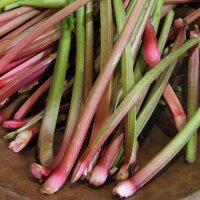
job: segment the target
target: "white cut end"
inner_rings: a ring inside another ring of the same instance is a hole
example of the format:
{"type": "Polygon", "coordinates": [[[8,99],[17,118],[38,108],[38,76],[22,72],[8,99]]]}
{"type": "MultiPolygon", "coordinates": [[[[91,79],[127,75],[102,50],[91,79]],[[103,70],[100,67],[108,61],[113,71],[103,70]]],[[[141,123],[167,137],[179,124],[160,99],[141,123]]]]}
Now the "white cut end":
{"type": "Polygon", "coordinates": [[[120,183],[115,186],[113,190],[113,194],[116,195],[120,196],[121,198],[125,197],[126,198],[132,195],[136,192],[136,190],[133,184],[129,181],[124,181],[120,183]]]}
{"type": "Polygon", "coordinates": [[[28,144],[32,137],[32,131],[28,130],[27,130],[25,131],[24,131],[18,134],[14,141],[11,142],[9,146],[9,150],[10,149],[14,152],[16,153],[20,151],[28,144]]]}
{"type": "Polygon", "coordinates": [[[100,186],[105,183],[105,182],[107,178],[108,173],[105,168],[104,168],[100,166],[96,166],[93,171],[91,175],[90,180],[89,179],[90,184],[97,186],[100,186]]]}

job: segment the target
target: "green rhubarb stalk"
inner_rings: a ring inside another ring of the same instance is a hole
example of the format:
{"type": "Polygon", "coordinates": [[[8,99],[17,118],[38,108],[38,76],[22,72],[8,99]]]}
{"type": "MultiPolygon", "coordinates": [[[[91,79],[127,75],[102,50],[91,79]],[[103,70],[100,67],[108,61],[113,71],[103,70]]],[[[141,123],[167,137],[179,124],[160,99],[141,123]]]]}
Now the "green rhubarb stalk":
{"type": "Polygon", "coordinates": [[[55,0],[57,1],[53,0],[20,0],[17,2],[19,6],[25,6],[38,7],[51,8],[55,8],[64,7],[65,5],[65,0],[55,0]]]}
{"type": "MultiPolygon", "coordinates": [[[[159,101],[172,73],[178,61],[178,59],[177,58],[168,68],[168,69],[163,72],[157,80],[148,98],[145,103],[145,104],[138,117],[137,122],[138,123],[137,130],[137,136],[139,136],[139,135],[148,121],[156,107],[159,102],[159,101]]],[[[172,50],[172,53],[184,42],[185,38],[185,32],[183,29],[179,34],[176,41],[174,46],[172,50]]],[[[170,14],[174,15],[173,13],[170,14]]]]}
{"type": "MultiPolygon", "coordinates": [[[[188,112],[187,110],[188,115],[188,119],[192,118],[193,114],[194,114],[198,107],[198,103],[199,77],[199,45],[196,45],[191,49],[190,54],[188,68],[188,112]]],[[[196,159],[197,143],[197,132],[195,132],[187,144],[186,149],[186,161],[190,163],[194,163],[196,159]]],[[[191,39],[193,37],[198,37],[198,33],[195,31],[191,31],[190,35],[191,39]]]]}
{"type": "Polygon", "coordinates": [[[76,15],[76,63],[75,76],[74,83],[71,100],[69,112],[65,131],[64,136],[61,147],[59,151],[59,153],[63,155],[67,145],[69,142],[75,126],[77,121],[80,110],[82,105],[83,93],[84,70],[84,64],[85,44],[85,9],[86,8],[82,7],[81,8],[77,10],[76,15]]]}
{"type": "MultiPolygon", "coordinates": [[[[85,168],[90,160],[98,150],[101,147],[112,132],[132,107],[134,105],[143,97],[143,94],[148,86],[165,70],[169,67],[169,65],[177,59],[182,55],[189,49],[200,42],[200,37],[196,38],[194,38],[190,40],[184,44],[179,48],[172,52],[167,56],[158,64],[143,77],[129,93],[126,97],[112,114],[106,121],[101,129],[98,133],[95,139],[86,149],[82,155],[75,169],[76,175],[78,170],[79,176],[85,169],[85,168]]],[[[78,176],[72,178],[77,181],[78,176]]]]}
{"type": "MultiPolygon", "coordinates": [[[[118,180],[122,180],[126,179],[129,175],[128,170],[129,166],[135,162],[136,158],[137,151],[136,124],[136,108],[134,105],[128,113],[125,120],[125,152],[124,163],[117,177],[118,180]]],[[[124,99],[133,87],[134,86],[133,65],[133,58],[132,56],[130,43],[128,43],[121,58],[121,67],[122,83],[123,93],[123,97],[124,99]]],[[[115,13],[118,35],[122,30],[126,21],[126,14],[124,9],[122,0],[114,0],[113,2],[115,13]]]]}
{"type": "Polygon", "coordinates": [[[93,64],[94,50],[94,39],[93,20],[93,2],[88,2],[90,3],[86,4],[86,26],[85,51],[85,63],[84,82],[84,95],[83,93],[84,102],[85,102],[89,94],[93,84],[93,68],[94,62],[93,64]]]}
{"type": "MultiPolygon", "coordinates": [[[[55,67],[53,75],[52,82],[49,92],[46,105],[45,107],[45,111],[40,130],[39,135],[39,144],[38,142],[39,148],[38,147],[39,154],[39,158],[41,162],[44,166],[48,165],[53,159],[53,140],[58,114],[60,104],[67,70],[68,59],[70,50],[71,36],[71,32],[73,28],[72,16],[69,16],[64,19],[63,18],[62,25],[61,36],[59,45],[58,56],[55,67]]],[[[68,1],[66,4],[70,3],[68,1]]]]}
{"type": "Polygon", "coordinates": [[[129,179],[125,181],[120,183],[114,188],[113,193],[117,194],[121,197],[128,197],[132,195],[140,188],[144,185],[156,175],[162,168],[168,164],[185,145],[190,138],[194,135],[200,125],[200,108],[198,108],[198,109],[193,116],[181,131],[163,148],[150,162],[135,174],[129,179]]]}
{"type": "Polygon", "coordinates": [[[2,8],[8,5],[17,1],[18,0],[1,0],[0,4],[0,8],[2,8]]]}

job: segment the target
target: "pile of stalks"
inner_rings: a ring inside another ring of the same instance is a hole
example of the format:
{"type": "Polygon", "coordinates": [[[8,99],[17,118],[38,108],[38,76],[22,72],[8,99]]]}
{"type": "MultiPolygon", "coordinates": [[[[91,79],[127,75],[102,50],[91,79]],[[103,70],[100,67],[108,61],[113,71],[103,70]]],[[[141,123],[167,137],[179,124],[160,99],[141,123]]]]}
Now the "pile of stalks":
{"type": "Polygon", "coordinates": [[[38,181],[42,183],[40,193],[45,194],[52,194],[61,189],[66,180],[70,180],[71,184],[81,179],[86,181],[95,186],[101,186],[112,177],[116,182],[112,193],[121,197],[129,197],[147,183],[178,154],[180,150],[186,147],[185,158],[188,163],[194,163],[196,158],[197,140],[197,130],[200,125],[199,90],[200,33],[198,27],[195,23],[200,19],[200,7],[197,0],[104,0],[98,1],[82,0],[0,0],[1,11],[0,16],[0,112],[1,134],[9,143],[9,148],[16,153],[29,147],[30,143],[37,145],[37,150],[39,163],[33,162],[30,166],[30,172],[38,181]],[[141,146],[141,135],[156,110],[163,102],[169,111],[172,123],[176,128],[176,134],[164,148],[143,167],[140,166],[140,160],[137,156],[141,146]],[[174,87],[174,77],[180,76],[183,59],[186,64],[188,83],[186,88],[188,96],[186,102],[181,101],[177,94],[177,87],[174,87]],[[188,5],[194,8],[183,18],[176,18],[176,7],[183,8],[188,5]]]}

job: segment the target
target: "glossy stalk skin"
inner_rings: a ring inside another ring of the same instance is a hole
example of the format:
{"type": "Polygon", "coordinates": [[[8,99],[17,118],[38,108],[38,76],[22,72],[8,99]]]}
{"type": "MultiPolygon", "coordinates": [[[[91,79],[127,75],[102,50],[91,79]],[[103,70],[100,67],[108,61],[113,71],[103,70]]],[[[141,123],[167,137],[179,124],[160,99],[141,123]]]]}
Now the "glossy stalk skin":
{"type": "Polygon", "coordinates": [[[39,99],[44,92],[48,90],[50,86],[52,81],[52,77],[51,77],[41,85],[27,100],[20,108],[15,114],[14,119],[19,120],[24,118],[28,112],[32,109],[34,105],[39,99]]]}
{"type": "Polygon", "coordinates": [[[57,23],[61,20],[69,15],[75,11],[79,8],[91,1],[93,0],[76,0],[76,1],[72,3],[68,6],[59,11],[55,14],[49,18],[43,23],[28,35],[14,47],[0,60],[1,64],[0,69],[0,74],[1,74],[3,70],[14,58],[21,53],[22,50],[26,47],[39,36],[43,33],[49,28],[57,23]]]}
{"type": "Polygon", "coordinates": [[[17,17],[30,11],[34,9],[35,8],[27,7],[19,7],[21,8],[17,8],[10,11],[6,12],[0,14],[0,22],[3,22],[11,20],[17,17]]]}
{"type": "Polygon", "coordinates": [[[8,84],[0,90],[0,102],[4,101],[7,98],[13,94],[20,89],[20,88],[29,83],[39,76],[43,73],[44,73],[46,69],[50,66],[51,62],[56,58],[56,54],[52,54],[47,57],[47,58],[40,62],[36,65],[30,68],[26,68],[28,69],[24,71],[25,72],[19,75],[17,80],[14,80],[8,84]]]}
{"type": "Polygon", "coordinates": [[[84,92],[83,96],[84,102],[85,102],[88,96],[93,85],[93,81],[94,65],[93,58],[94,60],[94,32],[93,13],[93,2],[88,2],[90,3],[86,4],[86,29],[85,54],[85,62],[84,81],[84,92]]]}
{"type": "MultiPolygon", "coordinates": [[[[166,86],[177,63],[177,60],[176,60],[170,64],[168,68],[168,69],[163,72],[162,73],[156,81],[155,85],[150,94],[142,110],[141,110],[137,120],[137,136],[139,136],[144,127],[148,121],[157,105],[158,104],[161,97],[166,86]]],[[[177,38],[174,45],[172,53],[179,47],[183,44],[186,38],[186,34],[184,29],[182,29],[177,37],[177,38]]],[[[162,43],[160,39],[159,45],[162,43]]],[[[161,47],[160,45],[158,46],[161,47]]]]}
{"type": "Polygon", "coordinates": [[[104,153],[97,164],[94,168],[91,175],[90,180],[89,179],[90,184],[97,186],[100,186],[105,183],[106,180],[109,174],[109,171],[113,164],[123,144],[123,139],[124,133],[120,133],[119,135],[113,137],[112,141],[109,143],[104,153]]]}
{"type": "MultiPolygon", "coordinates": [[[[199,57],[200,54],[199,49],[199,45],[195,45],[190,51],[189,61],[188,68],[188,107],[187,109],[188,119],[191,119],[198,107],[199,83],[199,66],[200,68],[199,57]]],[[[188,163],[194,163],[196,159],[197,143],[197,132],[195,132],[193,136],[194,137],[191,137],[186,147],[186,158],[185,158],[188,163]]],[[[199,35],[198,30],[196,31],[192,31],[190,32],[190,36],[191,38],[200,36],[199,35]]]]}
{"type": "Polygon", "coordinates": [[[98,105],[105,90],[111,76],[115,68],[126,45],[131,35],[132,31],[133,30],[129,28],[134,26],[137,22],[138,12],[140,13],[143,7],[144,3],[143,1],[136,4],[135,11],[130,16],[124,28],[124,30],[115,44],[108,60],[105,64],[103,70],[98,77],[92,89],[83,109],[80,114],[77,125],[76,125],[71,139],[69,145],[59,166],[54,172],[47,180],[43,186],[43,190],[45,190],[45,193],[51,194],[57,192],[64,183],[68,176],[77,158],[79,152],[83,143],[89,127],[98,105]]]}
{"type": "MultiPolygon", "coordinates": [[[[117,173],[117,178],[118,180],[122,180],[126,179],[129,175],[129,174],[128,170],[130,165],[134,163],[136,161],[137,147],[136,149],[137,144],[136,129],[136,107],[134,106],[128,113],[125,120],[125,151],[124,162],[118,174],[117,173]]],[[[128,43],[122,55],[121,62],[122,87],[123,89],[123,98],[125,98],[134,85],[133,64],[133,58],[131,52],[131,48],[130,43],[128,43]]],[[[115,11],[115,15],[117,24],[117,30],[119,34],[123,29],[123,27],[126,21],[126,14],[121,0],[114,0],[113,3],[115,11]]]]}
{"type": "MultiPolygon", "coordinates": [[[[100,71],[102,71],[105,63],[107,60],[112,50],[113,42],[114,42],[113,33],[113,19],[112,8],[112,4],[111,0],[102,0],[100,3],[100,16],[101,20],[100,24],[101,28],[101,43],[100,64],[100,71]]],[[[99,104],[99,105],[95,114],[95,117],[93,126],[91,136],[89,143],[96,137],[96,135],[110,114],[110,110],[112,91],[112,77],[111,77],[103,97],[99,104]]],[[[96,163],[100,153],[100,149],[99,152],[94,156],[95,158],[89,163],[87,171],[89,177],[91,173],[93,168],[96,163]]]]}
{"type": "Polygon", "coordinates": [[[6,34],[13,30],[24,23],[40,13],[40,11],[35,10],[31,10],[33,11],[30,11],[10,21],[1,27],[0,32],[0,37],[1,37],[6,34]]]}
{"type": "Polygon", "coordinates": [[[160,54],[158,48],[157,42],[156,33],[152,24],[152,22],[151,18],[149,18],[146,25],[143,38],[143,54],[145,61],[149,66],[150,67],[154,67],[160,60],[161,55],[160,54]]]}
{"type": "MultiPolygon", "coordinates": [[[[119,62],[120,55],[122,55],[123,51],[121,51],[122,46],[124,49],[129,41],[128,38],[130,38],[133,31],[129,28],[132,27],[136,28],[133,24],[137,24],[137,19],[139,18],[139,14],[143,13],[143,8],[146,7],[146,2],[142,2],[140,1],[138,2],[137,2],[130,16],[127,21],[125,26],[119,37],[118,42],[119,43],[115,43],[113,53],[112,51],[111,56],[106,65],[109,64],[110,68],[108,70],[104,70],[102,74],[101,72],[98,78],[97,77],[96,85],[93,86],[97,88],[96,92],[95,90],[97,96],[91,97],[91,106],[93,105],[93,109],[91,109],[92,107],[85,107],[85,109],[89,109],[95,111],[94,106],[95,105],[96,106],[97,104],[97,100],[95,103],[95,98],[96,100],[100,98],[101,98],[100,93],[100,91],[102,96],[103,80],[106,84],[106,77],[110,77],[112,74],[117,63],[118,60],[119,62]],[[123,42],[123,47],[121,44],[121,46],[116,53],[118,57],[117,61],[115,59],[114,65],[110,62],[114,54],[113,54],[122,40],[120,39],[125,36],[125,37],[129,37],[127,38],[126,42],[123,42]],[[100,82],[98,86],[97,84],[101,79],[103,79],[102,83],[100,82]],[[132,24],[128,28],[128,23],[132,24]],[[112,64],[114,66],[111,68],[112,64]],[[126,30],[127,34],[125,35],[126,30]]],[[[88,163],[83,160],[80,160],[76,166],[75,170],[73,172],[71,183],[72,181],[72,183],[78,180],[83,173],[88,163]]],[[[137,49],[140,40],[146,23],[146,21],[143,21],[143,26],[141,26],[135,39],[134,42],[135,49],[137,49]]],[[[145,20],[147,20],[154,5],[155,1],[151,1],[146,9],[145,20]]],[[[85,120],[90,121],[92,120],[92,116],[93,115],[89,116],[87,111],[85,110],[86,113],[83,112],[82,116],[80,116],[84,118],[83,122],[85,120]]],[[[79,129],[79,133],[81,130],[84,134],[88,127],[88,123],[86,127],[81,121],[81,126],[79,126],[77,130],[79,129]]],[[[94,139],[97,140],[98,136],[94,139]]],[[[109,117],[106,121],[110,118],[111,117],[109,117]]]]}
{"type": "Polygon", "coordinates": [[[31,120],[31,118],[32,120],[34,116],[30,116],[32,117],[25,118],[21,120],[5,120],[2,125],[4,127],[10,129],[17,129],[21,127],[31,120]]]}
{"type": "Polygon", "coordinates": [[[193,135],[200,125],[200,108],[198,108],[198,109],[193,116],[181,131],[163,148],[148,164],[141,169],[129,179],[125,181],[120,183],[114,187],[113,192],[115,195],[119,195],[121,197],[128,197],[132,195],[139,189],[155,176],[165,165],[169,163],[174,156],[182,149],[187,142],[193,135]]]}
{"type": "Polygon", "coordinates": [[[60,38],[58,54],[53,75],[52,82],[49,91],[45,108],[45,111],[40,130],[39,134],[38,143],[38,148],[39,158],[42,165],[47,166],[52,162],[53,158],[53,141],[56,124],[57,119],[63,90],[64,86],[65,77],[66,77],[68,61],[70,49],[71,41],[71,25],[73,26],[74,25],[69,23],[69,17],[66,17],[62,22],[61,38],[60,38]],[[51,121],[51,123],[48,122],[51,121]]]}
{"type": "Polygon", "coordinates": [[[0,112],[0,123],[1,123],[6,120],[11,119],[9,118],[13,117],[14,114],[20,105],[24,102],[27,97],[27,95],[21,95],[17,98],[2,110],[0,112]]]}
{"type": "Polygon", "coordinates": [[[65,6],[65,0],[56,0],[58,1],[52,0],[19,0],[18,3],[19,6],[29,6],[34,7],[49,8],[58,8],[62,7],[61,8],[65,6]]]}
{"type": "Polygon", "coordinates": [[[167,69],[172,62],[182,55],[189,49],[200,41],[200,37],[198,38],[192,39],[187,42],[175,51],[171,53],[162,60],[158,65],[148,72],[130,92],[117,108],[107,120],[102,128],[99,132],[96,138],[92,144],[88,146],[84,152],[83,153],[76,166],[75,171],[76,177],[72,177],[73,182],[79,178],[82,174],[87,166],[87,165],[90,160],[98,150],[101,147],[112,132],[124,117],[133,105],[137,103],[143,96],[143,94],[146,90],[146,87],[150,85],[163,71],[167,69]]]}

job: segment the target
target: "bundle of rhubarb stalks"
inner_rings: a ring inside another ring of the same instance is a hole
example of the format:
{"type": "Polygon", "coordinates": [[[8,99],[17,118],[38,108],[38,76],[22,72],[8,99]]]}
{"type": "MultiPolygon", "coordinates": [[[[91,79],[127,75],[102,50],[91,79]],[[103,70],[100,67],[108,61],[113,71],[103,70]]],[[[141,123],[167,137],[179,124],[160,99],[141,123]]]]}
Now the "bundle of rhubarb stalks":
{"type": "Polygon", "coordinates": [[[122,197],[129,197],[149,181],[178,154],[180,150],[186,147],[185,158],[188,163],[195,163],[197,143],[197,130],[200,125],[200,109],[198,105],[200,46],[200,34],[198,26],[194,24],[200,20],[200,8],[197,0],[104,0],[98,1],[82,0],[0,0],[1,11],[0,18],[0,113],[1,133],[9,143],[9,148],[16,153],[33,143],[37,146],[37,157],[35,162],[30,165],[30,172],[42,184],[40,192],[44,194],[52,194],[58,191],[68,179],[72,183],[82,179],[95,186],[100,186],[104,184],[111,178],[116,181],[112,194],[122,197]],[[142,134],[156,108],[161,106],[161,101],[165,102],[171,114],[172,123],[176,128],[176,134],[167,145],[144,166],[140,167],[140,160],[137,155],[140,150],[142,134]],[[174,88],[174,78],[180,75],[183,59],[186,64],[188,84],[187,89],[187,102],[180,101],[174,88]],[[193,9],[182,18],[176,18],[176,7],[182,9],[188,5],[193,9]]]}

